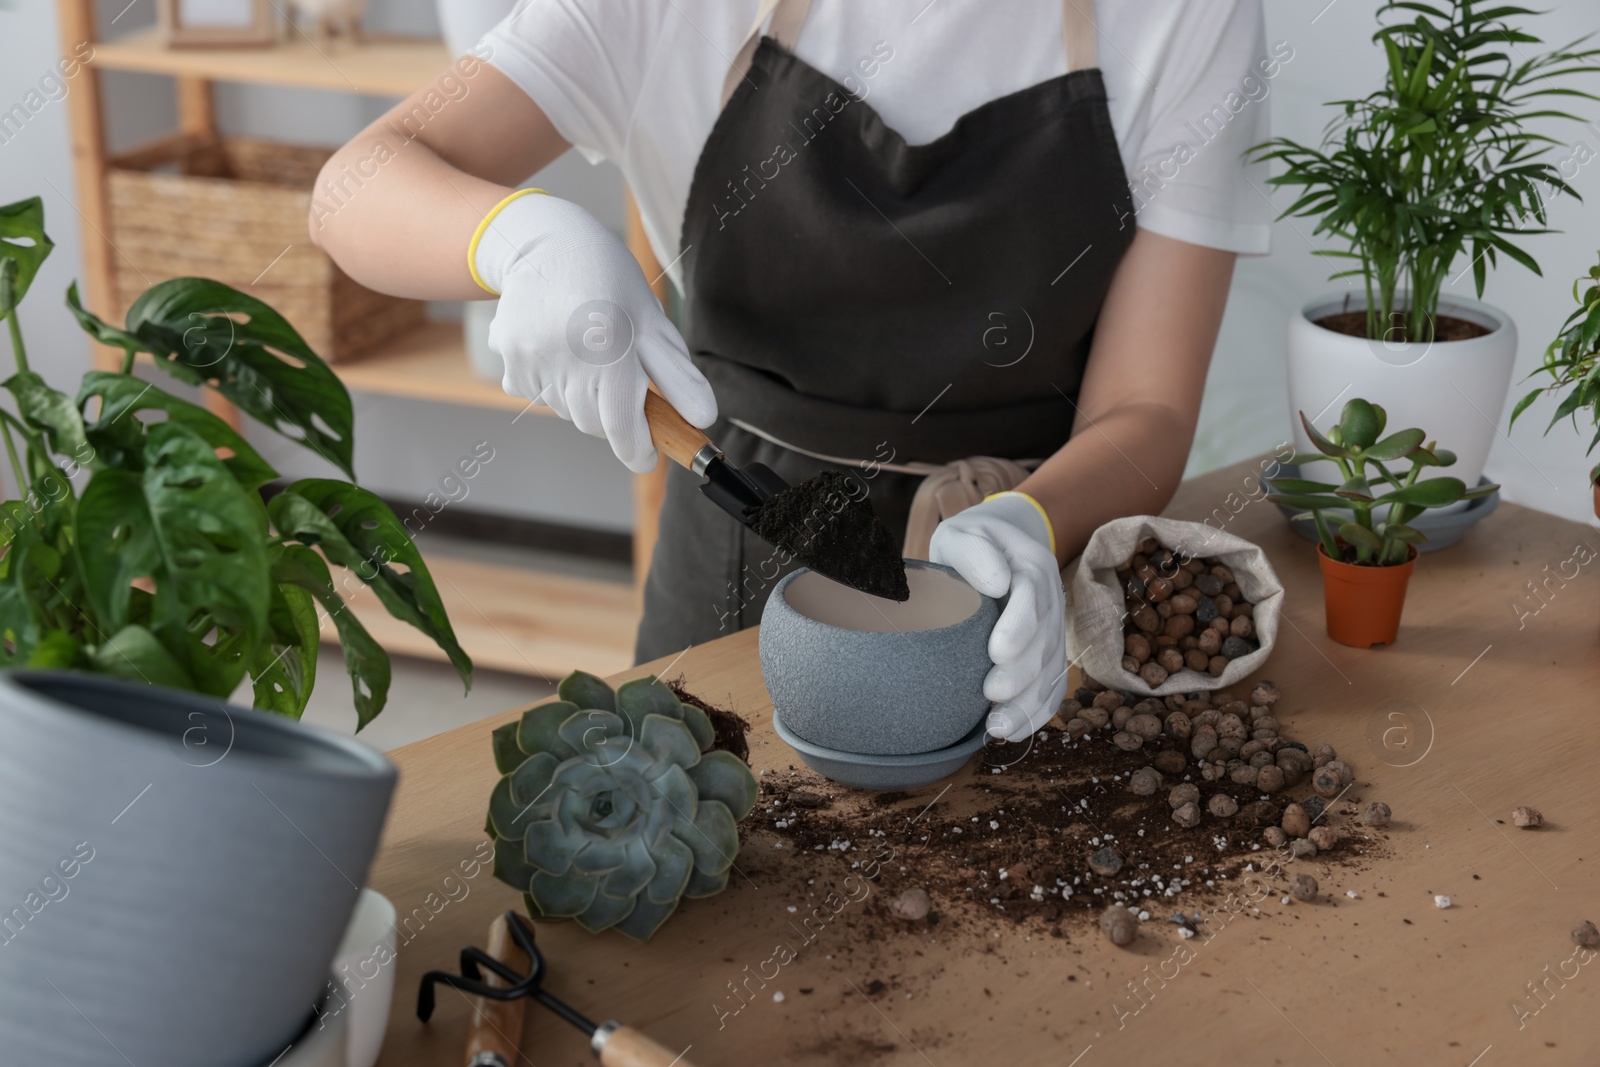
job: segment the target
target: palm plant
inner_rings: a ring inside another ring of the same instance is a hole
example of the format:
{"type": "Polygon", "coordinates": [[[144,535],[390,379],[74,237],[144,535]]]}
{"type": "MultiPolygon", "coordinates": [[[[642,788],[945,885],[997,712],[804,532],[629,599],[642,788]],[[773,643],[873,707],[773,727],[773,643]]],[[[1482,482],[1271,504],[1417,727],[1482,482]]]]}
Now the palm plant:
{"type": "MultiPolygon", "coordinates": [[[[1557,336],[1545,350],[1542,365],[1529,376],[1545,374],[1553,380],[1521,398],[1512,412],[1510,423],[1514,425],[1517,417],[1543,394],[1565,390],[1566,394],[1546,428],[1546,434],[1560,420],[1571,416],[1576,426],[1578,410],[1586,409],[1597,430],[1586,451],[1591,454],[1600,441],[1600,263],[1589,269],[1587,275],[1574,281],[1573,294],[1579,306],[1566,320],[1557,336]]],[[[1600,483],[1600,464],[1590,471],[1591,483],[1600,483]]]]}
{"type": "Polygon", "coordinates": [[[1469,253],[1477,296],[1483,293],[1487,270],[1502,254],[1538,274],[1538,264],[1514,239],[1547,231],[1547,198],[1559,192],[1579,196],[1544,156],[1560,142],[1528,127],[1535,119],[1584,120],[1549,105],[1559,98],[1600,99],[1570,84],[1575,76],[1595,72],[1600,49],[1584,48],[1586,38],[1532,57],[1521,46],[1542,43],[1506,20],[1537,14],[1526,7],[1476,4],[1471,0],[1390,0],[1378,14],[1395,18],[1372,35],[1388,57],[1383,87],[1363,98],[1333,102],[1340,110],[1330,122],[1318,149],[1279,137],[1254,147],[1254,159],[1281,161],[1286,169],[1269,183],[1298,188],[1302,194],[1280,217],[1320,217],[1314,232],[1336,238],[1348,247],[1320,249],[1317,254],[1359,262],[1332,278],[1361,277],[1366,288],[1366,337],[1425,342],[1433,340],[1441,288],[1462,256],[1469,253]]]}

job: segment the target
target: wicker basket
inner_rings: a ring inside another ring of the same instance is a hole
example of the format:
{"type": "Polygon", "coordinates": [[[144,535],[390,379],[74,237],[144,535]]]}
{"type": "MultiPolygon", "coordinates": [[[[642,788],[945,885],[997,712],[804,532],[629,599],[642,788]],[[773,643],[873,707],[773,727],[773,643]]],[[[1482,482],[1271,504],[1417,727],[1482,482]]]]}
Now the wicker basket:
{"type": "Polygon", "coordinates": [[[121,313],[149,285],[175,276],[200,276],[218,280],[260,298],[284,315],[327,362],[340,362],[424,321],[423,302],[382,295],[356,283],[310,242],[306,231],[311,189],[331,150],[240,138],[174,148],[164,157],[145,152],[111,164],[108,180],[117,305],[121,313]]]}

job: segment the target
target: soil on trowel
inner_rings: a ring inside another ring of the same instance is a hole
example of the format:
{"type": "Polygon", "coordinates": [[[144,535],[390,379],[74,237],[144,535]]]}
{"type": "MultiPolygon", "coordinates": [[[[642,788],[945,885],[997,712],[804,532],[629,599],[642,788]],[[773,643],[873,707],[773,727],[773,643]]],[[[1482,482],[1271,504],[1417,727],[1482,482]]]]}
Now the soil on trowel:
{"type": "Polygon", "coordinates": [[[748,512],[751,527],[757,535],[823,575],[867,593],[902,602],[910,598],[902,553],[865,498],[850,493],[848,476],[838,471],[825,471],[815,477],[788,488],[748,512]]]}

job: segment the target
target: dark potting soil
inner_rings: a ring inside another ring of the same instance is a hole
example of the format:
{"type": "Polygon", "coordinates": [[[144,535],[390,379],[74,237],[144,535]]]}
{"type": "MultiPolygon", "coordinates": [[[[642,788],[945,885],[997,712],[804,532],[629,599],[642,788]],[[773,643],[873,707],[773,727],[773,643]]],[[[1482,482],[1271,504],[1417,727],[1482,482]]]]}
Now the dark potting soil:
{"type": "MultiPolygon", "coordinates": [[[[1467,340],[1486,335],[1490,330],[1476,323],[1442,314],[1435,319],[1435,340],[1445,342],[1467,340]]],[[[1334,313],[1315,320],[1316,325],[1335,332],[1357,337],[1366,337],[1367,319],[1364,311],[1334,313]]],[[[1408,337],[1406,316],[1402,313],[1396,313],[1396,321],[1387,332],[1388,339],[1395,341],[1405,341],[1408,337]]]]}
{"type": "Polygon", "coordinates": [[[713,749],[729,752],[749,765],[750,753],[747,737],[750,726],[744,718],[735,712],[719,708],[703,700],[684,688],[683,675],[667,682],[668,687],[680,702],[690,704],[702,710],[709,717],[714,733],[713,749]]]}
{"type": "Polygon", "coordinates": [[[1361,825],[1359,786],[1327,805],[1316,824],[1334,826],[1343,837],[1337,848],[1298,860],[1263,843],[1261,829],[1277,823],[1290,800],[1311,804],[1310,778],[1270,798],[1228,781],[1204,782],[1191,760],[1184,774],[1163,776],[1163,786],[1152,796],[1135,796],[1128,787],[1129,775],[1170,745],[1163,739],[1131,754],[1111,744],[1112,730],[1097,730],[1074,742],[1054,723],[1025,744],[991,744],[972,774],[910,792],[870,793],[839,786],[798,765],[761,774],[762,795],[742,831],[767,830],[800,856],[834,854],[872,869],[871,925],[887,933],[907,927],[888,907],[907,888],[922,887],[932,899],[929,920],[946,928],[983,930],[998,922],[1040,922],[1055,936],[1064,936],[1062,923],[1082,922],[1115,902],[1143,907],[1154,922],[1165,923],[1175,913],[1218,917],[1224,911],[1278,902],[1294,873],[1313,872],[1323,881],[1323,897],[1337,905],[1345,888],[1328,870],[1356,870],[1387,849],[1382,832],[1361,825]],[[1173,821],[1167,792],[1184,781],[1198,786],[1202,823],[1186,830],[1173,821]],[[1241,805],[1236,815],[1221,819],[1206,812],[1207,802],[1216,794],[1227,794],[1241,805]],[[1122,862],[1110,876],[1093,871],[1088,858],[1108,846],[1122,862]]]}
{"type": "Polygon", "coordinates": [[[853,497],[848,490],[848,476],[838,471],[825,471],[815,477],[784,490],[748,513],[753,531],[769,543],[787,551],[800,562],[830,578],[867,593],[902,602],[910,598],[902,554],[866,499],[853,497]]]}

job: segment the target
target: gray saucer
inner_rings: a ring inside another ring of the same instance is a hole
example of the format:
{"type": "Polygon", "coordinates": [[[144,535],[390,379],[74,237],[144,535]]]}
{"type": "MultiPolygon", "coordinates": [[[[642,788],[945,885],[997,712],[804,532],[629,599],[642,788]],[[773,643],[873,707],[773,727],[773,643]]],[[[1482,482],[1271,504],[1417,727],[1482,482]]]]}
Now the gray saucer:
{"type": "Polygon", "coordinates": [[[786,728],[778,711],[774,708],[773,723],[779,738],[796,750],[807,766],[830,779],[844,785],[867,789],[886,790],[906,789],[929,784],[954,773],[965,765],[973,754],[984,748],[987,740],[986,716],[963,738],[955,744],[937,751],[908,755],[877,755],[846,752],[822,747],[802,739],[786,728]]]}
{"type": "MultiPolygon", "coordinates": [[[[1431,510],[1425,511],[1409,524],[1427,537],[1426,543],[1417,546],[1419,552],[1425,553],[1448,547],[1460,541],[1472,527],[1493,512],[1499,505],[1501,497],[1498,490],[1489,496],[1468,502],[1467,508],[1446,512],[1431,510]]],[[[1316,542],[1318,538],[1315,522],[1309,518],[1297,521],[1292,517],[1302,513],[1302,509],[1277,505],[1293,530],[1308,541],[1316,542]]],[[[1328,521],[1334,526],[1353,517],[1353,513],[1331,510],[1327,513],[1328,521]]],[[[1281,477],[1303,477],[1297,464],[1283,464],[1281,477]]],[[[1490,479],[1481,476],[1478,485],[1490,484],[1490,479]]]]}

